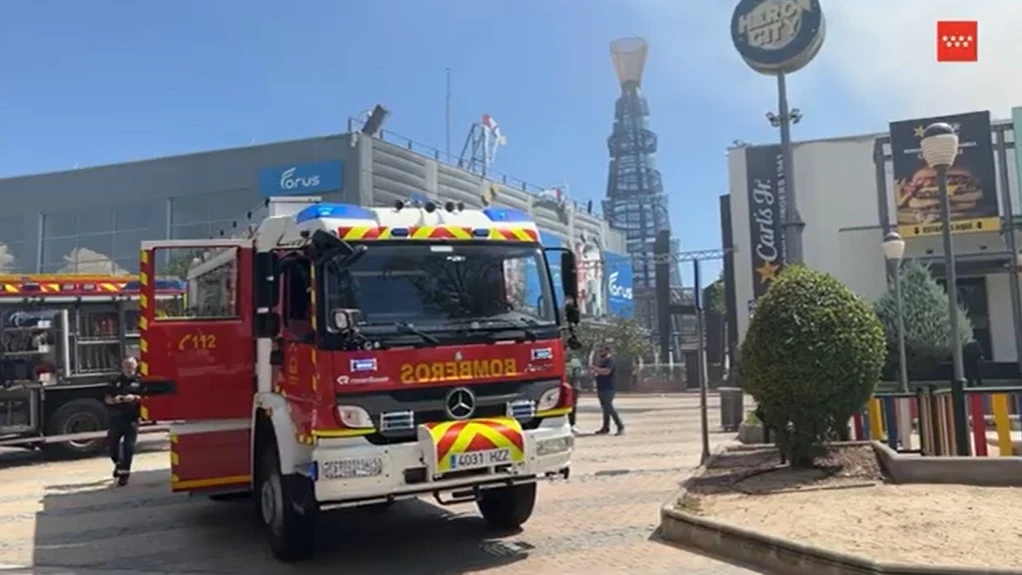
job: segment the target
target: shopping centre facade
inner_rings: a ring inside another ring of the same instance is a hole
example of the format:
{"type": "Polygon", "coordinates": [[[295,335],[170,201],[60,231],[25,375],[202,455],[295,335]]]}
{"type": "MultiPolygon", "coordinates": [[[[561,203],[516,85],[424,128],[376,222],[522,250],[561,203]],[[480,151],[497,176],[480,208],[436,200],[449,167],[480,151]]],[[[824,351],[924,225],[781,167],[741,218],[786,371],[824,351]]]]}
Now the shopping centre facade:
{"type": "MultiPolygon", "coordinates": [[[[1010,228],[1003,216],[1019,217],[1019,192],[1012,122],[991,120],[986,112],[892,123],[890,132],[794,143],[794,180],[800,214],[805,223],[802,239],[804,264],[834,276],[873,303],[887,290],[887,267],[881,245],[885,234],[897,229],[906,240],[906,257],[926,262],[940,282],[944,276],[939,204],[933,197],[935,181],[918,154],[922,128],[934,121],[947,121],[959,129],[961,145],[951,189],[952,229],[960,298],[972,322],[975,336],[988,360],[999,363],[1018,362],[1009,277],[1016,261],[1001,230],[1010,228]]],[[[733,346],[743,338],[756,303],[784,263],[781,220],[786,191],[779,146],[739,146],[728,150],[730,218],[724,218],[724,234],[734,249],[729,307],[730,323],[737,326],[731,342],[733,346]]]]}
{"type": "Polygon", "coordinates": [[[198,239],[233,235],[257,217],[266,197],[285,195],[315,195],[327,201],[354,203],[369,206],[392,205],[395,200],[424,199],[459,202],[470,208],[490,203],[515,208],[532,214],[542,231],[543,245],[571,248],[579,258],[581,304],[586,316],[632,315],[632,268],[622,233],[612,229],[604,218],[560,195],[553,199],[536,187],[506,178],[486,177],[440,160],[441,153],[392,136],[370,137],[357,132],[52,173],[0,179],[0,195],[6,206],[0,216],[0,273],[136,273],[140,243],[145,239],[198,239]]]}

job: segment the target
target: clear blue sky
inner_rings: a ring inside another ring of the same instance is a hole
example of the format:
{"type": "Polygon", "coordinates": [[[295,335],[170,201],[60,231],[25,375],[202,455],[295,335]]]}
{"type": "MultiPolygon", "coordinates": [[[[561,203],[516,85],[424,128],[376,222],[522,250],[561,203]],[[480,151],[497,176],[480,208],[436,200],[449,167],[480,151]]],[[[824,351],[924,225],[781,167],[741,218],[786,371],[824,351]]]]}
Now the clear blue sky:
{"type": "MultiPolygon", "coordinates": [[[[0,177],[139,159],[344,131],[346,118],[379,102],[393,110],[387,129],[444,148],[444,68],[453,69],[453,147],[459,151],[470,124],[487,111],[498,120],[509,142],[500,152],[495,169],[540,185],[568,184],[574,198],[602,200],[606,187],[608,138],[618,89],[609,55],[610,40],[640,34],[651,43],[643,90],[650,101],[652,128],[660,134],[659,165],[669,194],[673,227],[685,250],[720,246],[717,197],[727,191],[725,149],[736,139],[762,143],[777,138],[763,116],[774,103],[774,81],[747,70],[731,47],[727,28],[733,3],[710,0],[183,0],[170,2],[13,0],[0,3],[0,177]]],[[[793,101],[808,112],[795,137],[808,138],[885,128],[856,102],[845,101],[840,85],[799,96],[803,77],[817,86],[829,84],[813,66],[791,79],[793,101]]]]}

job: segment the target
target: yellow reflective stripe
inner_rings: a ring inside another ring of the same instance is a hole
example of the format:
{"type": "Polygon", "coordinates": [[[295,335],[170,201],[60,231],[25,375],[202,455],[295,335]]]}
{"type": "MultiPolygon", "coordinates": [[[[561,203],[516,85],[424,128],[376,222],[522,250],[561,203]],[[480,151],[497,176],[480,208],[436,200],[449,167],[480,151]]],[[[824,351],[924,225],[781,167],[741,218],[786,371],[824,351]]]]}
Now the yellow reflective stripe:
{"type": "Polygon", "coordinates": [[[443,228],[435,226],[423,226],[416,229],[414,233],[411,235],[411,239],[427,239],[431,238],[434,233],[443,228]]]}

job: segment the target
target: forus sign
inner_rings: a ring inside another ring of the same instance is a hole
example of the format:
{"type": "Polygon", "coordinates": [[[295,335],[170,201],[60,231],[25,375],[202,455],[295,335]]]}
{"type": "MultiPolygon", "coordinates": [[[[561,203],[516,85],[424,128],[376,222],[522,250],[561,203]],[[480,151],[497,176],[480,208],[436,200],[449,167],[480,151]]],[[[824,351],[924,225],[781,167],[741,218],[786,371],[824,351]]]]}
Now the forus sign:
{"type": "Polygon", "coordinates": [[[339,161],[325,161],[312,163],[286,165],[262,169],[259,173],[259,183],[260,193],[266,197],[296,195],[309,195],[333,192],[342,190],[343,176],[343,164],[339,161]]]}

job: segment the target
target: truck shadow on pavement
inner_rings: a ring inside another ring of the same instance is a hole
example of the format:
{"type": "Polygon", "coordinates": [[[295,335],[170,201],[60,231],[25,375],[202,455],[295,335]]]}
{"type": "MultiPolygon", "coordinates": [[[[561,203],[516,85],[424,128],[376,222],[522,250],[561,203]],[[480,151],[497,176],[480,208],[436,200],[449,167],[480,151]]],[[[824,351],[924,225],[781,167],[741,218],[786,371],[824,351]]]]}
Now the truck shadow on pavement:
{"type": "Polygon", "coordinates": [[[515,533],[499,533],[489,529],[470,504],[444,508],[419,499],[401,502],[386,510],[348,510],[323,514],[317,533],[319,555],[312,561],[291,565],[278,564],[267,551],[265,537],[255,518],[251,499],[222,502],[170,493],[167,470],[135,472],[128,487],[112,487],[109,480],[90,480],[46,487],[40,511],[36,512],[32,553],[33,565],[43,567],[122,569],[141,573],[154,572],[247,574],[308,573],[357,573],[448,574],[482,571],[526,559],[529,545],[501,541],[515,533]]]}

